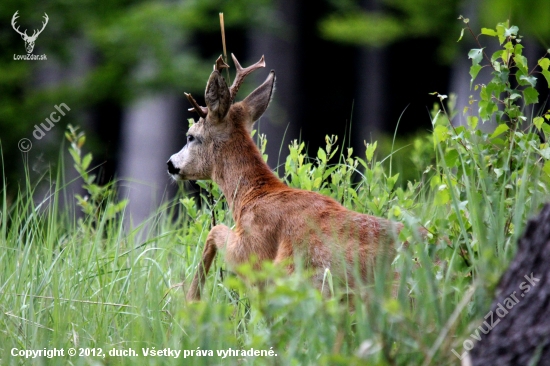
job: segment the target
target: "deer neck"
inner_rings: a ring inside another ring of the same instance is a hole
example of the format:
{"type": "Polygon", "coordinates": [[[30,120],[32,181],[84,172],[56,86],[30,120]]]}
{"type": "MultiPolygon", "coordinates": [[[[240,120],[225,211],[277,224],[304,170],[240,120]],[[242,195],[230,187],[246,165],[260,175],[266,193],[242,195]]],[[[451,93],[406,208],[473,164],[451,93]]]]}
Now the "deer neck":
{"type": "Polygon", "coordinates": [[[215,160],[217,163],[213,170],[213,174],[212,178],[220,187],[225,196],[231,210],[232,210],[235,221],[238,221],[239,214],[242,208],[264,194],[271,191],[276,188],[285,186],[275,175],[264,161],[259,150],[248,133],[245,131],[240,131],[238,138],[234,138],[224,144],[222,148],[218,149],[215,160]]]}

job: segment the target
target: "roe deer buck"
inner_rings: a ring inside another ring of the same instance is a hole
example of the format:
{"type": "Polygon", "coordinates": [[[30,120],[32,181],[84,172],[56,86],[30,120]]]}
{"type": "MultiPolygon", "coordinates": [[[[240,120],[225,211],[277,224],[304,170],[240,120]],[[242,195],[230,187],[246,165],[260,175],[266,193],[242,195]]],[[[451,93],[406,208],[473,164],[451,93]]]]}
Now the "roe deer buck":
{"type": "Polygon", "coordinates": [[[395,255],[394,243],[402,224],[348,210],[333,199],[314,192],[290,188],[278,179],[263,160],[259,151],[251,137],[252,125],[260,118],[267,108],[273,93],[276,72],[271,71],[265,82],[256,89],[242,101],[233,104],[238,90],[246,75],[259,68],[265,67],[264,57],[250,67],[242,68],[233,54],[231,55],[238,73],[230,89],[221,74],[222,69],[228,67],[220,56],[208,80],[205,93],[206,107],[200,106],[189,93],[185,95],[201,118],[189,128],[186,144],[181,151],[171,156],[167,163],[169,173],[177,180],[200,180],[211,179],[219,185],[233,214],[236,229],[232,230],[225,225],[216,225],[208,234],[202,258],[187,294],[187,300],[198,300],[208,272],[217,251],[225,251],[225,260],[230,268],[253,259],[256,267],[263,261],[284,262],[289,273],[294,270],[293,259],[298,256],[306,267],[313,270],[313,281],[320,289],[326,268],[336,277],[352,283],[357,270],[364,280],[373,267],[375,257],[395,255]]]}

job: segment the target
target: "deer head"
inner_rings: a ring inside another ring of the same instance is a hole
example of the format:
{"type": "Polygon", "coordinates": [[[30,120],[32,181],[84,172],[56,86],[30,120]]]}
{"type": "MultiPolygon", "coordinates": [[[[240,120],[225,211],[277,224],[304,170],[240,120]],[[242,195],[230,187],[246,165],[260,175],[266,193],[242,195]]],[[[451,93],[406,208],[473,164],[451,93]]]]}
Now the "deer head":
{"type": "Polygon", "coordinates": [[[49,19],[46,12],[44,16],[45,22],[41,23],[43,24],[42,28],[38,31],[34,29],[32,36],[28,36],[26,33],[27,29],[23,32],[19,32],[19,26],[16,27],[16,20],[19,16],[18,15],[18,10],[12,17],[11,23],[14,30],[19,34],[20,34],[25,43],[25,46],[27,53],[31,54],[34,48],[35,42],[39,34],[43,31],[47,24],[49,19]]]}
{"type": "MultiPolygon", "coordinates": [[[[188,110],[198,113],[200,119],[189,128],[187,135],[187,142],[181,151],[171,156],[167,163],[169,172],[175,179],[184,180],[195,180],[212,179],[212,172],[215,164],[223,164],[215,154],[223,144],[238,143],[239,136],[246,134],[250,135],[254,122],[260,118],[267,108],[271,98],[275,81],[275,71],[271,71],[265,82],[256,89],[240,102],[233,103],[239,88],[246,76],[256,69],[265,67],[264,56],[253,65],[243,69],[233,54],[231,54],[237,71],[236,77],[231,87],[228,87],[221,73],[223,69],[229,67],[220,56],[217,61],[207,83],[205,94],[206,107],[200,106],[191,95],[186,93],[187,98],[193,107],[188,110]]],[[[246,150],[240,153],[247,154],[246,150]]],[[[237,151],[238,147],[232,150],[237,151]]]]}

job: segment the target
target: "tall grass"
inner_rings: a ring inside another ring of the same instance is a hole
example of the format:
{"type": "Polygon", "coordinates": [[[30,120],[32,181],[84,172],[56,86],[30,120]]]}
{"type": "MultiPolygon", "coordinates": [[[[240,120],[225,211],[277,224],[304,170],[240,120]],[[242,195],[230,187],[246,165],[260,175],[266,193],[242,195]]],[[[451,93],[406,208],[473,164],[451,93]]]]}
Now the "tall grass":
{"type": "MultiPolygon", "coordinates": [[[[366,153],[358,154],[339,146],[336,136],[326,137],[326,146],[310,157],[304,151],[305,144],[295,141],[290,145],[283,180],[294,187],[318,191],[332,197],[351,209],[404,222],[399,242],[409,241],[409,246],[401,246],[389,272],[382,261],[374,270],[374,279],[352,297],[335,284],[328,270],[324,280],[334,295],[325,299],[307,281],[307,271],[299,267],[291,277],[283,273],[281,268],[267,264],[261,272],[241,267],[247,282],[227,272],[220,255],[208,276],[202,302],[186,303],[183,294],[201,258],[202,247],[214,215],[217,221],[232,226],[232,219],[217,185],[198,182],[213,198],[202,197],[199,209],[197,199],[181,193],[176,200],[163,204],[141,227],[125,228],[125,203],[118,200],[113,185],[97,187],[89,168],[91,156],[81,154],[85,138],[74,129],[69,129],[70,152],[89,197],[70,196],[61,158],[58,171],[50,172],[48,196],[39,199],[36,188],[38,183],[29,181],[14,196],[8,196],[6,181],[2,182],[2,204],[0,210],[0,365],[36,364],[111,365],[159,364],[222,365],[401,365],[458,364],[453,350],[462,355],[462,341],[481,323],[496,283],[515,252],[516,241],[526,221],[548,199],[549,169],[543,148],[533,127],[509,129],[504,138],[477,131],[475,125],[455,127],[450,124],[452,109],[442,107],[433,114],[434,135],[416,138],[410,153],[421,174],[418,180],[399,185],[399,174],[389,173],[383,163],[387,158],[377,158],[377,143],[366,144],[366,153]],[[64,356],[27,359],[18,355],[26,350],[47,350],[64,349],[64,356]],[[143,355],[152,350],[180,351],[179,357],[143,355]],[[420,225],[428,230],[428,239],[420,241],[415,234],[420,225]],[[267,282],[266,286],[249,286],[257,281],[267,282]],[[76,349],[76,356],[67,355],[70,348],[76,349]],[[394,270],[400,276],[392,282],[394,270]]],[[[258,145],[265,149],[264,136],[258,145]]]]}
{"type": "MultiPolygon", "coordinates": [[[[524,220],[546,197],[529,195],[521,185],[513,192],[494,182],[488,171],[471,172],[471,162],[461,161],[463,192],[449,190],[450,200],[446,205],[435,204],[438,190],[430,189],[433,173],[426,173],[421,181],[404,188],[395,185],[396,176],[386,176],[381,164],[370,151],[364,158],[355,157],[348,151],[334,164],[329,157],[337,155],[336,138],[327,138],[327,147],[314,159],[309,159],[297,143],[292,145],[286,166],[288,183],[317,190],[334,197],[352,209],[400,219],[408,226],[403,238],[411,241],[410,248],[401,250],[392,267],[401,273],[397,285],[388,288],[385,269],[379,268],[374,282],[365,289],[365,293],[342,302],[338,287],[334,297],[325,299],[305,281],[302,270],[289,277],[270,265],[260,274],[248,269],[248,279],[271,279],[266,287],[247,286],[242,280],[226,272],[221,259],[208,277],[204,300],[198,303],[185,303],[183,291],[199,261],[203,242],[210,228],[211,208],[219,220],[231,224],[231,219],[214,187],[215,206],[197,209],[191,197],[164,204],[145,224],[148,228],[146,236],[137,234],[144,228],[124,230],[124,210],[114,217],[75,214],[79,207],[60,208],[59,201],[68,186],[60,172],[56,173],[45,199],[36,202],[36,186],[28,182],[8,205],[5,181],[2,191],[0,297],[1,318],[0,347],[2,364],[39,363],[70,364],[181,364],[185,354],[185,364],[308,364],[312,365],[387,364],[454,364],[457,360],[450,350],[460,346],[460,337],[489,300],[486,290],[495,283],[514,250],[514,236],[507,236],[505,217],[499,213],[507,199],[516,200],[513,213],[516,234],[521,232],[524,220]],[[10,355],[13,350],[64,349],[65,357],[26,359],[10,355]],[[272,350],[278,356],[217,356],[217,350],[272,350]],[[145,348],[181,350],[180,358],[143,356],[145,348]],[[416,242],[413,233],[419,223],[434,233],[430,244],[416,242]],[[101,349],[105,356],[78,356],[80,349],[101,349]],[[109,350],[136,350],[138,356],[109,356],[109,350]],[[450,247],[437,237],[447,236],[454,243],[450,247]],[[69,347],[77,349],[77,356],[67,357],[69,347]],[[212,356],[196,356],[198,351],[212,351],[212,356]],[[359,183],[351,182],[362,166],[359,183]],[[474,297],[467,290],[472,287],[476,289],[474,297]]],[[[447,167],[442,163],[442,177],[455,177],[457,169],[447,167]]],[[[111,194],[99,207],[117,203],[111,194]]],[[[484,161],[483,155],[472,152],[471,160],[484,161]]]]}

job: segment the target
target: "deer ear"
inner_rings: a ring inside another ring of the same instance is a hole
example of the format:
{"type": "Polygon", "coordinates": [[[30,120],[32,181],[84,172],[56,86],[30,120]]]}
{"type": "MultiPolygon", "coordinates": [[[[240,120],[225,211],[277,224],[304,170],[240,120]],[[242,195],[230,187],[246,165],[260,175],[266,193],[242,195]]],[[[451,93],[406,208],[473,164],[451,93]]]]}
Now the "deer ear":
{"type": "Polygon", "coordinates": [[[209,78],[205,92],[205,101],[208,108],[208,116],[213,117],[219,121],[224,118],[229,110],[231,101],[230,98],[230,92],[225,80],[217,70],[212,72],[209,78]]]}
{"type": "Polygon", "coordinates": [[[242,103],[246,106],[250,114],[251,118],[252,124],[260,118],[266,110],[268,106],[272,96],[274,88],[275,80],[275,71],[271,69],[271,71],[265,82],[256,89],[244,99],[242,103]]]}

